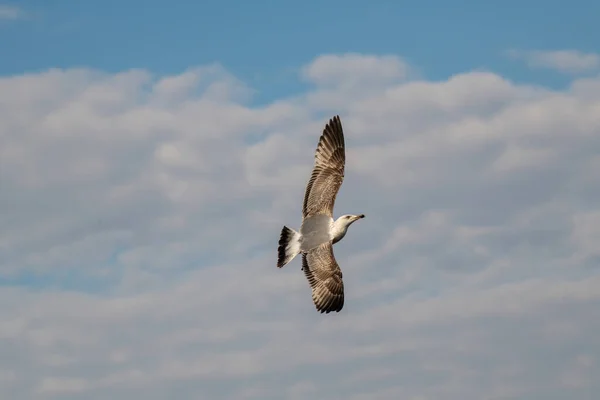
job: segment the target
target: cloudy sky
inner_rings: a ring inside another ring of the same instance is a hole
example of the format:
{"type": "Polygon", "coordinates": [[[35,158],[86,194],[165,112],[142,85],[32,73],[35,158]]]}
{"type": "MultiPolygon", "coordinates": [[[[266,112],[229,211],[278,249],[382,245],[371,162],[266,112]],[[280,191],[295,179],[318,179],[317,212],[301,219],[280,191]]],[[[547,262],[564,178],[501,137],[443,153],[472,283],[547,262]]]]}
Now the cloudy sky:
{"type": "Polygon", "coordinates": [[[0,5],[0,398],[13,400],[64,399],[349,399],[463,400],[468,399],[596,399],[600,388],[600,55],[597,2],[507,1],[485,6],[480,2],[379,2],[369,5],[356,1],[254,3],[205,1],[192,4],[157,1],[49,2],[32,0],[0,5]],[[336,214],[365,213],[334,250],[345,279],[346,303],[340,314],[317,314],[298,258],[279,271],[276,267],[278,237],[283,225],[299,228],[302,194],[312,166],[314,149],[325,122],[336,113],[342,117],[348,147],[346,177],[336,204],[336,214]]]}

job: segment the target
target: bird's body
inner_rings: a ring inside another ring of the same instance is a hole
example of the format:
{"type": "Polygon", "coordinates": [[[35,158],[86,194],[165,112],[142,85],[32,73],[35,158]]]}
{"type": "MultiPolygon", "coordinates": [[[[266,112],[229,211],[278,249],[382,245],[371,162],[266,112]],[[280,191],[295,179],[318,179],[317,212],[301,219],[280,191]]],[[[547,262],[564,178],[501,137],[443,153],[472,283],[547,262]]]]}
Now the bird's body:
{"type": "Polygon", "coordinates": [[[315,164],[305,192],[302,214],[303,218],[299,232],[284,226],[280,235],[277,266],[281,268],[292,260],[297,254],[302,254],[302,268],[312,289],[313,301],[318,311],[328,313],[334,311],[339,312],[344,306],[344,291],[341,271],[333,254],[333,244],[337,243],[346,235],[348,227],[358,219],[364,218],[364,214],[356,215],[344,215],[335,220],[333,218],[333,209],[337,193],[343,181],[345,165],[345,143],[340,118],[336,115],[326,126],[320,138],[315,155],[315,164]]]}

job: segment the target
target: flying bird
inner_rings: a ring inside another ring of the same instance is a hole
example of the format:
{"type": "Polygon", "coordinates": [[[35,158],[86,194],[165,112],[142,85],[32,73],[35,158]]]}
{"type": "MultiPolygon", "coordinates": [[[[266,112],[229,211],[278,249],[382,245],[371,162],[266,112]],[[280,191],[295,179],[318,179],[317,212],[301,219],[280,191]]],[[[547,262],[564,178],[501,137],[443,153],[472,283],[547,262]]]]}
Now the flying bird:
{"type": "Polygon", "coordinates": [[[281,268],[295,258],[298,254],[302,253],[302,269],[312,289],[312,298],[317,311],[323,313],[338,312],[342,310],[344,303],[344,289],[341,270],[333,254],[333,245],[341,240],[346,234],[348,227],[357,220],[364,218],[364,214],[352,215],[342,215],[334,221],[333,212],[335,200],[344,178],[345,162],[345,141],[340,116],[335,116],[326,124],[316,149],[314,166],[305,191],[302,213],[302,223],[299,232],[284,226],[280,234],[277,267],[281,268]]]}

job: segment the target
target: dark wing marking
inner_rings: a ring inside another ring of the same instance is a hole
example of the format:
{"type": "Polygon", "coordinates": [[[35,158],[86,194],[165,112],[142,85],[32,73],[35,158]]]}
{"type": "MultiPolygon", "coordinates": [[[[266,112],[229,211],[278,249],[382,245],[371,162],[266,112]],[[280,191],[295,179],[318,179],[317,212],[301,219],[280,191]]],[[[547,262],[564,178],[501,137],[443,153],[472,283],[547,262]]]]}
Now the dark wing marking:
{"type": "Polygon", "coordinates": [[[325,214],[333,218],[333,210],[336,197],[344,179],[345,159],[345,145],[343,131],[339,116],[334,116],[325,127],[318,144],[315,154],[315,164],[306,188],[303,206],[303,218],[318,214],[325,214]]]}
{"type": "Polygon", "coordinates": [[[317,310],[322,313],[338,312],[343,309],[344,301],[344,289],[342,277],[342,272],[334,257],[332,243],[328,242],[313,249],[307,253],[302,253],[302,264],[304,272],[312,289],[312,298],[317,310]]]}

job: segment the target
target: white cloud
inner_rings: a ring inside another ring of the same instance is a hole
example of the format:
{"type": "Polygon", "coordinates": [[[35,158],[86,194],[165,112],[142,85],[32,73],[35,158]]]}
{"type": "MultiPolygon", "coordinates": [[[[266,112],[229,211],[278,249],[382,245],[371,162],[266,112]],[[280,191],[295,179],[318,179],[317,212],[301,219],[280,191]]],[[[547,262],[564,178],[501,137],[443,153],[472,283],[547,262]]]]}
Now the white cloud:
{"type": "Polygon", "coordinates": [[[409,70],[408,66],[401,58],[394,56],[366,56],[361,54],[351,53],[339,55],[324,55],[317,58],[303,69],[303,74],[304,78],[318,85],[327,85],[342,86],[349,85],[384,84],[400,80],[406,78],[409,70]]]}
{"type": "Polygon", "coordinates": [[[575,74],[592,71],[600,70],[600,55],[592,53],[586,53],[575,50],[558,50],[550,51],[532,50],[528,51],[516,50],[509,50],[508,55],[514,58],[523,59],[532,68],[542,68],[553,69],[565,73],[575,74]]]}
{"type": "Polygon", "coordinates": [[[112,74],[86,70],[60,70],[0,78],[0,303],[0,397],[26,399],[182,398],[241,399],[350,398],[464,399],[581,398],[598,390],[600,288],[597,243],[600,134],[600,93],[589,89],[600,85],[600,79],[577,79],[564,92],[518,84],[491,72],[465,72],[440,83],[406,76],[407,67],[401,58],[354,55],[321,56],[303,69],[316,87],[263,106],[251,105],[252,90],[217,65],[192,68],[174,76],[155,76],[141,69],[112,74]],[[316,142],[328,115],[340,112],[349,146],[346,178],[336,205],[336,213],[363,212],[366,216],[334,250],[344,273],[348,301],[340,314],[323,316],[314,311],[308,287],[297,260],[282,270],[275,268],[277,236],[282,225],[298,226],[303,188],[311,168],[316,142]]]}
{"type": "Polygon", "coordinates": [[[20,18],[24,15],[21,9],[15,6],[8,5],[4,5],[0,4],[0,20],[15,20],[20,18]]]}

